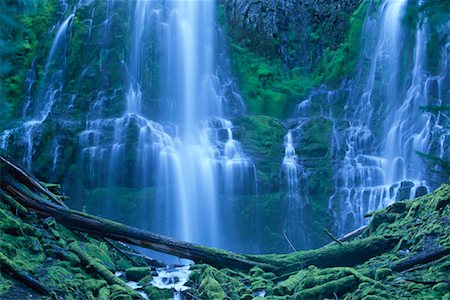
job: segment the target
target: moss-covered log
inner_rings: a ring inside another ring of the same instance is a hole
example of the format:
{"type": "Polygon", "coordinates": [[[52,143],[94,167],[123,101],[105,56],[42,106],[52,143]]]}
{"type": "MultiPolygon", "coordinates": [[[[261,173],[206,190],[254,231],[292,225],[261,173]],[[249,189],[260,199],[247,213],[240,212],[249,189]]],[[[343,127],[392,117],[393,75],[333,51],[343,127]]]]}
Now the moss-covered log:
{"type": "Polygon", "coordinates": [[[281,274],[287,273],[304,268],[310,265],[315,265],[319,267],[348,266],[353,266],[392,249],[401,238],[392,236],[377,236],[341,245],[334,245],[315,250],[298,252],[285,255],[246,255],[213,248],[206,247],[178,240],[102,218],[66,208],[58,204],[51,202],[29,189],[27,185],[22,183],[26,179],[17,180],[15,176],[22,176],[20,172],[11,172],[11,163],[5,163],[2,158],[1,189],[26,208],[33,211],[44,217],[53,217],[60,223],[69,228],[136,245],[184,258],[190,259],[199,263],[206,263],[219,268],[232,268],[247,270],[257,266],[267,271],[271,271],[281,274]]]}
{"type": "Polygon", "coordinates": [[[69,246],[70,251],[77,255],[77,256],[84,265],[89,267],[93,269],[101,278],[105,279],[108,283],[112,285],[116,284],[122,286],[133,298],[138,299],[144,299],[142,296],[127,286],[125,282],[117,277],[109,270],[99,262],[92,257],[91,257],[80,248],[76,243],[77,242],[72,242],[69,246]]]}
{"type": "Polygon", "coordinates": [[[37,292],[43,295],[49,295],[49,290],[45,287],[36,279],[26,272],[18,267],[13,262],[0,252],[0,266],[10,273],[14,277],[37,292]]]}
{"type": "Polygon", "coordinates": [[[2,165],[3,170],[3,166],[7,167],[9,173],[16,179],[25,185],[29,188],[33,190],[37,190],[38,191],[47,197],[52,201],[64,207],[67,207],[63,202],[45,187],[41,183],[28,173],[11,162],[4,157],[0,156],[0,160],[2,165]]]}
{"type": "Polygon", "coordinates": [[[396,263],[392,266],[392,270],[398,272],[404,271],[408,269],[421,264],[425,264],[439,259],[445,256],[450,254],[450,248],[442,248],[433,250],[429,251],[426,251],[422,253],[404,259],[396,263]]]}

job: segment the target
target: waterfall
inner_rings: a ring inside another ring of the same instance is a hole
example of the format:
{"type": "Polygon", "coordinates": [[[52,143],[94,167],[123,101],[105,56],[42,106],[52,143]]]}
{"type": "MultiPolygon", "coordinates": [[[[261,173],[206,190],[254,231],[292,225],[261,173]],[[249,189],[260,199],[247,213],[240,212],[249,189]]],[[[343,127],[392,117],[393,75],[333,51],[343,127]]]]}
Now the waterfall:
{"type": "MultiPolygon", "coordinates": [[[[292,130],[289,130],[285,137],[284,144],[285,148],[285,152],[280,171],[280,177],[281,185],[286,190],[285,203],[283,205],[286,207],[284,227],[284,233],[287,239],[291,239],[288,242],[292,250],[304,249],[309,247],[309,242],[306,237],[307,235],[304,219],[304,208],[307,203],[306,190],[307,177],[303,167],[298,157],[295,152],[292,130]]],[[[295,130],[301,130],[301,128],[304,124],[300,121],[295,130]]]]}
{"type": "Polygon", "coordinates": [[[404,54],[409,48],[402,20],[408,1],[387,0],[382,2],[377,11],[372,10],[373,4],[369,2],[369,8],[363,27],[361,50],[357,71],[349,80],[344,80],[338,89],[330,90],[323,86],[311,92],[308,98],[298,104],[296,116],[301,120],[320,116],[331,120],[333,124],[333,134],[330,143],[335,172],[335,191],[329,200],[329,208],[336,222],[336,232],[341,234],[367,223],[366,213],[386,206],[393,202],[422,195],[431,189],[428,182],[431,175],[425,173],[425,165],[417,152],[443,157],[449,157],[448,141],[449,139],[448,116],[441,112],[434,116],[422,108],[428,105],[442,105],[444,97],[441,91],[446,90],[441,85],[447,76],[448,46],[442,49],[440,70],[437,75],[431,75],[426,66],[426,51],[428,36],[426,19],[417,23],[414,35],[410,67],[406,67],[406,75],[400,72],[406,63],[404,54]],[[336,105],[342,98],[346,101],[343,114],[336,105]],[[428,95],[431,90],[435,94],[436,89],[438,94],[433,97],[428,95]],[[346,122],[347,126],[337,125],[346,122]]]}
{"type": "Polygon", "coordinates": [[[129,57],[125,63],[127,72],[126,81],[127,86],[124,97],[126,103],[123,115],[116,117],[104,117],[105,96],[100,94],[90,110],[85,129],[80,135],[81,159],[88,175],[87,185],[92,187],[101,186],[127,186],[142,188],[155,187],[154,199],[143,200],[141,225],[158,232],[193,242],[216,246],[220,245],[220,212],[234,195],[246,192],[255,192],[256,178],[254,165],[241,149],[239,143],[233,139],[233,123],[227,119],[225,104],[232,102],[234,107],[243,107],[240,98],[235,90],[223,57],[217,57],[216,53],[223,54],[222,50],[217,48],[220,34],[215,25],[215,1],[137,1],[130,18],[131,38],[129,57]],[[160,83],[159,108],[157,114],[148,113],[148,82],[144,63],[148,43],[155,44],[160,54],[158,58],[160,83]],[[100,173],[104,165],[108,171],[100,173]]]}
{"type": "Polygon", "coordinates": [[[31,89],[34,84],[36,76],[34,68],[34,60],[31,67],[27,74],[26,83],[26,99],[23,111],[23,117],[26,121],[18,127],[5,131],[1,136],[2,143],[1,147],[6,150],[8,146],[9,139],[14,135],[20,136],[19,140],[14,142],[21,145],[24,150],[22,164],[27,170],[31,169],[34,147],[39,141],[42,129],[42,125],[47,119],[51,111],[53,106],[61,97],[64,84],[65,60],[66,53],[70,39],[68,33],[75,14],[71,13],[61,23],[57,28],[56,34],[53,40],[46,62],[43,79],[40,82],[36,98],[34,100],[30,95],[31,89]]]}

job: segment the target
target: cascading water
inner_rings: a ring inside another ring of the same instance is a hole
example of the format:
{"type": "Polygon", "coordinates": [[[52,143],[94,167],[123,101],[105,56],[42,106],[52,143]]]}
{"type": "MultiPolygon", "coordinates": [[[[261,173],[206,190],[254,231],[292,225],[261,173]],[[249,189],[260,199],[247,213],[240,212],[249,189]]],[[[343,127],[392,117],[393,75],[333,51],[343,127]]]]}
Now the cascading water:
{"type": "Polygon", "coordinates": [[[269,240],[262,236],[267,232],[292,243],[291,248],[302,249],[315,244],[308,228],[317,212],[312,210],[324,207],[330,194],[329,207],[336,220],[336,231],[342,233],[365,223],[364,214],[394,201],[419,195],[433,188],[431,171],[427,173],[419,152],[445,161],[450,159],[450,135],[448,114],[438,109],[448,101],[448,68],[450,41],[439,52],[441,57],[438,69],[431,72],[426,58],[427,43],[431,36],[426,18],[417,22],[417,27],[410,32],[402,19],[409,2],[405,0],[363,1],[369,8],[362,33],[361,54],[355,74],[334,91],[322,86],[310,93],[309,97],[298,105],[295,122],[287,121],[289,129],[284,141],[285,152],[275,146],[269,153],[281,161],[279,174],[263,163],[258,173],[235,138],[247,138],[253,142],[244,144],[259,164],[259,150],[252,149],[254,138],[244,116],[236,119],[237,129],[230,120],[244,113],[243,105],[232,77],[224,45],[226,40],[215,22],[215,1],[121,1],[109,0],[102,3],[79,1],[76,15],[67,13],[51,31],[55,34],[41,78],[38,54],[26,76],[24,116],[26,121],[22,126],[4,131],[0,141],[0,147],[16,153],[27,168],[45,169],[44,179],[66,181],[76,187],[86,209],[168,235],[195,242],[240,250],[233,242],[238,241],[252,251],[259,252],[258,242],[269,240]],[[329,190],[323,198],[316,197],[329,182],[317,182],[318,175],[330,178],[334,168],[334,191],[329,190]],[[271,204],[282,212],[267,228],[261,226],[271,212],[271,204]],[[257,193],[257,175],[267,176],[270,171],[271,177],[262,177],[261,194],[257,193]],[[263,186],[269,181],[274,186],[263,186]],[[321,140],[310,139],[319,135],[321,140]]]}
{"type": "MultiPolygon", "coordinates": [[[[416,152],[429,153],[439,156],[444,151],[448,157],[448,146],[442,151],[432,151],[431,145],[437,141],[440,145],[448,141],[448,128],[441,122],[448,117],[440,113],[437,119],[420,108],[429,105],[437,105],[429,100],[427,82],[432,81],[440,82],[447,72],[442,66],[439,76],[430,76],[425,67],[425,52],[427,40],[426,20],[417,24],[411,70],[407,69],[409,77],[401,74],[400,68],[405,58],[401,55],[407,48],[402,20],[407,1],[393,1],[387,0],[381,4],[378,14],[368,13],[363,28],[363,36],[362,53],[355,79],[343,82],[338,90],[332,91],[322,87],[311,93],[310,97],[298,105],[298,114],[301,118],[312,117],[316,114],[330,118],[334,124],[341,122],[338,110],[335,117],[331,114],[342,97],[347,98],[343,118],[349,124],[342,130],[333,125],[332,150],[335,163],[335,191],[329,202],[329,207],[336,220],[336,231],[341,234],[366,223],[364,216],[367,212],[383,207],[399,199],[405,199],[427,193],[428,189],[423,163],[416,152]],[[377,120],[386,120],[384,124],[377,120]]],[[[447,47],[441,60],[444,67],[447,63],[447,47]]],[[[442,96],[438,96],[437,102],[442,101],[442,96]]]]}
{"type": "MultiPolygon", "coordinates": [[[[285,147],[285,152],[280,171],[280,176],[281,186],[285,189],[287,193],[284,199],[286,203],[282,204],[286,207],[284,227],[284,234],[292,250],[308,248],[309,243],[306,237],[306,230],[304,222],[304,208],[307,203],[306,188],[307,177],[302,165],[296,154],[291,130],[289,130],[285,137],[284,145],[285,147]]],[[[296,129],[304,125],[300,122],[296,129]]]]}
{"type": "Polygon", "coordinates": [[[14,140],[15,144],[21,144],[24,150],[22,165],[30,171],[33,157],[33,148],[39,141],[43,123],[45,122],[51,111],[53,106],[61,97],[62,90],[64,85],[65,58],[68,47],[70,26],[75,14],[71,13],[59,26],[48,55],[44,71],[44,76],[39,86],[36,99],[32,100],[30,94],[32,86],[35,80],[34,62],[28,74],[26,82],[28,86],[27,89],[26,102],[23,111],[23,117],[26,121],[19,127],[4,132],[2,136],[2,148],[6,150],[8,146],[8,142],[12,135],[15,135],[15,139],[21,134],[20,140],[14,140]]]}
{"type": "MultiPolygon", "coordinates": [[[[190,241],[211,245],[219,245],[220,220],[219,211],[225,204],[222,199],[248,189],[248,183],[256,184],[254,166],[241,150],[238,142],[233,139],[233,124],[224,118],[223,103],[235,101],[234,107],[241,105],[239,95],[231,90],[230,79],[219,72],[218,60],[216,56],[217,32],[214,21],[215,1],[170,1],[163,3],[147,1],[137,1],[131,22],[132,40],[127,68],[126,110],[122,116],[115,118],[103,118],[102,96],[91,108],[92,118],[88,118],[86,129],[80,136],[82,160],[90,176],[91,187],[99,184],[105,186],[131,186],[139,188],[155,187],[154,200],[146,199],[153,204],[145,204],[142,210],[149,210],[150,205],[154,212],[152,221],[145,217],[141,223],[156,231],[190,241]],[[142,88],[147,85],[143,61],[146,54],[146,45],[149,41],[159,45],[161,103],[158,113],[158,121],[154,121],[146,109],[146,91],[142,88]],[[107,166],[107,173],[95,175],[103,166],[107,166]],[[132,161],[127,160],[132,155],[132,161]]],[[[143,215],[151,213],[143,211],[143,215]]]]}

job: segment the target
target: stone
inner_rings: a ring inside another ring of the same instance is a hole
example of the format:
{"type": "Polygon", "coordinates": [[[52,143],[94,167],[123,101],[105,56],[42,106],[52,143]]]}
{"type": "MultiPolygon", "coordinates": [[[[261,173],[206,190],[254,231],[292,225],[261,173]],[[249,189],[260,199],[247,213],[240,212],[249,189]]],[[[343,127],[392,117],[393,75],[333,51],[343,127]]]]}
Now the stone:
{"type": "Polygon", "coordinates": [[[151,269],[148,267],[133,267],[125,270],[126,279],[130,281],[135,281],[137,282],[143,278],[151,273],[151,269]]]}
{"type": "Polygon", "coordinates": [[[416,190],[415,194],[415,198],[428,194],[428,189],[424,186],[419,186],[416,190]]]}

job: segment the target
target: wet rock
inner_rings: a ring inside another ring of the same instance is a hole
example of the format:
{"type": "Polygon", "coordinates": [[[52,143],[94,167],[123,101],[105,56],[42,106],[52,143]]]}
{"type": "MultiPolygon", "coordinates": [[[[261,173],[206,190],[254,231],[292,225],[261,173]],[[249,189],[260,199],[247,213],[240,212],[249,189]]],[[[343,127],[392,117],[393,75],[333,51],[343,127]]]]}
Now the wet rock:
{"type": "Polygon", "coordinates": [[[415,198],[425,195],[428,193],[428,189],[424,186],[419,186],[416,190],[415,194],[415,198]]]}
{"type": "Polygon", "coordinates": [[[414,183],[410,181],[402,181],[400,185],[400,187],[397,193],[396,200],[397,201],[405,200],[410,199],[410,196],[411,190],[414,186],[414,183]]]}
{"type": "Polygon", "coordinates": [[[147,275],[144,277],[140,280],[139,279],[138,285],[141,286],[145,286],[149,285],[153,278],[153,276],[151,275],[147,275]]]}
{"type": "Polygon", "coordinates": [[[152,286],[147,286],[145,289],[146,294],[147,294],[150,299],[173,299],[173,290],[169,289],[160,289],[156,287],[152,286]]]}
{"type": "Polygon", "coordinates": [[[136,281],[136,282],[140,280],[151,273],[151,269],[148,267],[133,267],[125,270],[125,273],[127,280],[132,281],[136,281]]]}

